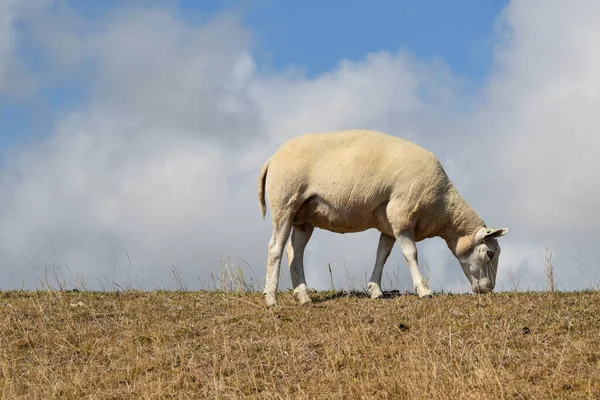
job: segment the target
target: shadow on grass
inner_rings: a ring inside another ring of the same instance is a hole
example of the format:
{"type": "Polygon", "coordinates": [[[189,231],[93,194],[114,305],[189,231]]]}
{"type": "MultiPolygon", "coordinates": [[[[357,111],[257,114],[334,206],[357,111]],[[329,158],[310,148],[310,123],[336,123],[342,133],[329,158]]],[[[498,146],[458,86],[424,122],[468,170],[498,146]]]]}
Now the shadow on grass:
{"type": "MultiPolygon", "coordinates": [[[[337,291],[315,292],[311,293],[312,302],[316,304],[340,298],[370,298],[370,295],[364,291],[355,290],[351,291],[337,291]]],[[[397,290],[392,290],[390,291],[383,291],[384,299],[389,299],[398,297],[403,296],[411,296],[414,294],[410,292],[401,292],[397,290]]]]}

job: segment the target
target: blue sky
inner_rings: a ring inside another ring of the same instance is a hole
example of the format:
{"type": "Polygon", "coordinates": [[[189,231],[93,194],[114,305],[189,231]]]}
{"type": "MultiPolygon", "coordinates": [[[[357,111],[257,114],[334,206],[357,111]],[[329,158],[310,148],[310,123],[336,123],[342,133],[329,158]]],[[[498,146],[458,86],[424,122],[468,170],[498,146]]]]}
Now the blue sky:
{"type": "Polygon", "coordinates": [[[491,38],[494,21],[507,2],[490,0],[445,2],[421,1],[386,1],[374,2],[353,0],[342,2],[312,0],[289,2],[266,0],[261,5],[250,8],[247,20],[256,35],[260,52],[273,53],[273,65],[280,68],[290,64],[303,67],[312,75],[331,69],[340,59],[347,58],[354,60],[361,59],[368,53],[382,50],[394,53],[400,49],[408,50],[421,59],[429,60],[433,57],[439,57],[446,61],[456,73],[478,80],[484,75],[491,62],[491,38]]]}
{"type": "MultiPolygon", "coordinates": [[[[256,1],[216,0],[195,1],[180,0],[173,4],[192,20],[201,21],[223,11],[239,13],[252,34],[254,55],[260,66],[271,70],[300,69],[309,77],[333,70],[342,59],[361,60],[370,52],[385,51],[392,53],[402,49],[425,61],[438,58],[447,63],[453,73],[472,87],[481,85],[492,62],[494,22],[507,2],[498,0],[440,2],[426,1],[378,1],[350,0],[343,2],[307,0],[295,1],[260,0],[256,1]]],[[[43,133],[63,111],[80,107],[86,100],[83,84],[63,84],[43,88],[36,96],[23,101],[16,101],[0,97],[0,146],[4,147],[20,143],[43,133]]],[[[102,16],[114,6],[160,4],[166,2],[139,1],[121,2],[112,0],[97,2],[71,0],[66,2],[78,13],[92,19],[102,16]]],[[[35,53],[21,51],[25,59],[36,60],[30,67],[39,71],[44,71],[44,65],[39,65],[35,53]]]]}

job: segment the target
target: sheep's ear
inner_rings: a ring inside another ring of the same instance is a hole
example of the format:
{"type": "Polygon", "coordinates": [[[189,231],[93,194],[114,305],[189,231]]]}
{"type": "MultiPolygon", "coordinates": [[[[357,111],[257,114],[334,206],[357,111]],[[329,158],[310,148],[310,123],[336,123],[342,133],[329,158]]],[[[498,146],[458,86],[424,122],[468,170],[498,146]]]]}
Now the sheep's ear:
{"type": "Polygon", "coordinates": [[[493,228],[487,228],[487,229],[486,233],[484,237],[485,239],[494,238],[498,238],[503,236],[508,232],[508,228],[497,228],[499,229],[493,228]]]}

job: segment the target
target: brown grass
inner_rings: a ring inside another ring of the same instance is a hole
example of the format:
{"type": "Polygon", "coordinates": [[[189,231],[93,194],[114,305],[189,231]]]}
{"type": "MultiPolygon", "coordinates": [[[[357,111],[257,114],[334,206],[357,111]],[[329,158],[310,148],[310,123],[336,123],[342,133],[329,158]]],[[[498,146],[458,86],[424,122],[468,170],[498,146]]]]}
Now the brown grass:
{"type": "Polygon", "coordinates": [[[316,302],[310,307],[295,306],[291,294],[281,295],[281,307],[268,311],[260,294],[227,294],[211,292],[157,292],[77,293],[50,291],[44,292],[0,292],[0,391],[2,398],[44,399],[223,398],[296,398],[503,399],[600,398],[600,293],[501,293],[490,295],[440,295],[423,301],[410,294],[380,300],[329,293],[312,294],[316,302]]]}

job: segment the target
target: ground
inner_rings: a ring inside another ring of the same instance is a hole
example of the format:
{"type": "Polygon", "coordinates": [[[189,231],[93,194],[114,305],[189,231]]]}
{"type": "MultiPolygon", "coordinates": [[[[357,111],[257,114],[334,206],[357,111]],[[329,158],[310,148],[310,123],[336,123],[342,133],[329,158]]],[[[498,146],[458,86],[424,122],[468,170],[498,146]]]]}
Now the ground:
{"type": "Polygon", "coordinates": [[[377,301],[364,296],[330,292],[312,293],[314,304],[301,307],[296,305],[290,292],[281,295],[279,308],[267,309],[260,293],[176,292],[118,292],[104,293],[45,291],[41,292],[0,292],[0,391],[2,398],[44,399],[63,398],[115,399],[152,398],[287,398],[502,399],[600,398],[600,291],[569,293],[498,293],[490,295],[438,294],[431,299],[419,299],[413,294],[392,295],[377,301]]]}

